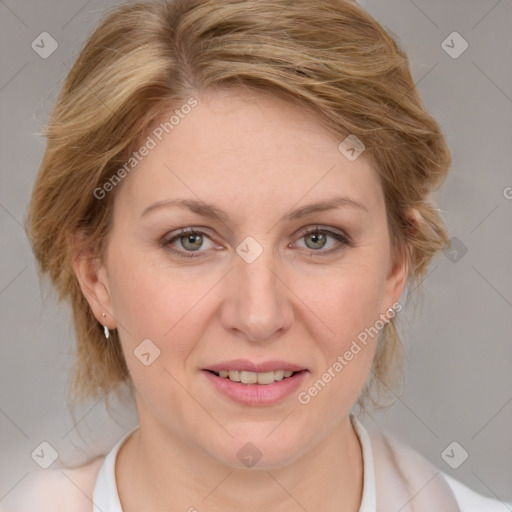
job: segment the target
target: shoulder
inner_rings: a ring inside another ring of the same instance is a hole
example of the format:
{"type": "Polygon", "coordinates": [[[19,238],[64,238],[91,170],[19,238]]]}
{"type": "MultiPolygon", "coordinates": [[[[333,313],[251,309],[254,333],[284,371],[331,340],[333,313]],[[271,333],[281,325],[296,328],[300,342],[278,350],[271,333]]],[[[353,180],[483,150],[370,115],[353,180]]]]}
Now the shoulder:
{"type": "MultiPolygon", "coordinates": [[[[451,491],[461,512],[510,512],[512,509],[512,502],[506,502],[479,494],[458,480],[445,473],[437,467],[433,466],[427,459],[414,448],[400,440],[389,432],[383,432],[382,437],[393,453],[394,458],[398,460],[405,474],[414,482],[416,476],[421,475],[416,484],[420,483],[426,475],[432,474],[442,477],[451,491]],[[430,473],[423,470],[430,467],[430,473]]],[[[372,434],[372,441],[377,438],[372,434]]]]}
{"type": "Polygon", "coordinates": [[[512,508],[512,502],[503,502],[499,500],[487,497],[477,493],[461,482],[446,474],[442,473],[455,496],[458,504],[462,512],[480,512],[484,511],[489,512],[509,512],[512,508]]]}
{"type": "Polygon", "coordinates": [[[0,506],[0,512],[61,512],[72,510],[76,512],[90,512],[92,508],[92,497],[97,476],[105,456],[100,456],[86,464],[76,468],[72,468],[37,470],[30,472],[6,497],[0,506]]]}

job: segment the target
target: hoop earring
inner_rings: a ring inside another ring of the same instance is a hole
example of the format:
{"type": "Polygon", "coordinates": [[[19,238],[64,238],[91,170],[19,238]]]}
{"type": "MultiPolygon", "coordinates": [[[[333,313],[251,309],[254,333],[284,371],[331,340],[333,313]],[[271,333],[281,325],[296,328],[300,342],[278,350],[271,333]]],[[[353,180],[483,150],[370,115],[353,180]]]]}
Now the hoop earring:
{"type": "MultiPolygon", "coordinates": [[[[108,327],[105,325],[103,325],[104,333],[105,338],[108,339],[110,338],[110,333],[108,327]]],[[[104,313],[102,313],[103,318],[106,318],[106,314],[104,313]]]]}

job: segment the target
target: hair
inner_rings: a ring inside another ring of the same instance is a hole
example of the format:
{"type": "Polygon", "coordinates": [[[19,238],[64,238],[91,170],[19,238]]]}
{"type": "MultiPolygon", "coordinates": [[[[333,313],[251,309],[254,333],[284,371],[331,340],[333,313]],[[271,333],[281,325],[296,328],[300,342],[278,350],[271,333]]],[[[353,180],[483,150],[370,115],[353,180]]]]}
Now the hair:
{"type": "MultiPolygon", "coordinates": [[[[411,76],[407,57],[397,41],[371,15],[351,0],[171,0],[126,3],[108,12],[87,41],[66,78],[46,127],[47,144],[33,190],[25,226],[36,258],[40,278],[48,275],[61,300],[71,302],[76,340],[76,353],[71,375],[70,393],[72,403],[107,395],[131,381],[116,329],[106,343],[102,329],[83,295],[71,264],[78,250],[103,259],[112,219],[113,206],[119,185],[99,201],[93,191],[104,186],[128,159],[156,119],[205,90],[227,88],[275,95],[303,109],[315,113],[319,121],[342,141],[349,133],[357,136],[365,145],[364,155],[377,171],[382,185],[393,256],[406,258],[408,269],[407,286],[419,291],[432,257],[448,244],[449,236],[430,195],[443,183],[452,157],[438,124],[425,108],[411,76]],[[417,222],[412,226],[407,214],[409,208],[418,210],[417,222]]],[[[403,377],[403,350],[394,317],[381,331],[369,380],[357,403],[364,406],[369,399],[375,406],[403,377]]]]}

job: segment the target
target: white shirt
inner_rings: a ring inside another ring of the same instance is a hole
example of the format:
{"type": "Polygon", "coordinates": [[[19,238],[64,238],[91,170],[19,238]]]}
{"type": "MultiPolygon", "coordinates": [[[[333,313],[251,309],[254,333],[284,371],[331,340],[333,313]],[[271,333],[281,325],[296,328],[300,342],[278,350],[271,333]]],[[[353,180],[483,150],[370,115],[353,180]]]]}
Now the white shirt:
{"type": "MultiPolygon", "coordinates": [[[[115,470],[116,457],[121,446],[138,427],[135,427],[124,435],[115,445],[106,456],[98,458],[84,466],[74,469],[48,469],[35,472],[21,482],[0,503],[0,512],[91,512],[122,512],[116,481],[115,470]]],[[[362,448],[363,464],[363,492],[359,512],[382,512],[382,506],[377,509],[377,495],[376,474],[374,462],[374,450],[370,436],[366,429],[355,416],[351,416],[353,426],[362,448]]],[[[455,498],[461,512],[512,512],[512,503],[506,503],[480,495],[443,472],[439,472],[445,479],[455,498]]],[[[446,512],[438,509],[427,512],[446,512]]],[[[395,455],[399,457],[401,453],[396,450],[395,455]]]]}

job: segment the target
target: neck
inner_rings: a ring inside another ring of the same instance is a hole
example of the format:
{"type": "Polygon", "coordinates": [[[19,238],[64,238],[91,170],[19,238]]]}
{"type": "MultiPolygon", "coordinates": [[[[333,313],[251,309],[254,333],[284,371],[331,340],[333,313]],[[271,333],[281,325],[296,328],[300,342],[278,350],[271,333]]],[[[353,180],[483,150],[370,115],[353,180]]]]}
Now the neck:
{"type": "Polygon", "coordinates": [[[185,511],[206,510],[229,512],[243,509],[248,512],[257,512],[268,509],[278,512],[305,510],[321,510],[327,512],[357,512],[361,501],[363,482],[363,467],[361,446],[348,417],[316,447],[286,466],[274,469],[238,469],[223,464],[198,447],[187,444],[157,421],[146,421],[120,448],[116,462],[116,480],[123,512],[150,510],[157,512],[165,510],[181,510],[185,511]]]}

